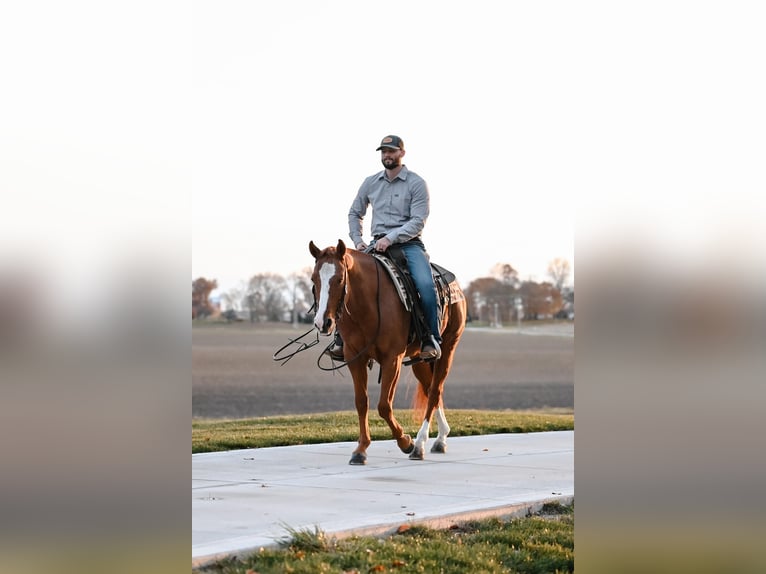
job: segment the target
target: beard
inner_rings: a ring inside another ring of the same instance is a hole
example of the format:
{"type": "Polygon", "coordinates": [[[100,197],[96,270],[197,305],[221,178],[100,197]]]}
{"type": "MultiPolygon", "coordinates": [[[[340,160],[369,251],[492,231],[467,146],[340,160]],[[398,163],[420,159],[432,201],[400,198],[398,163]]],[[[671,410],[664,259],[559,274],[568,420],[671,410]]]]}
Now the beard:
{"type": "Polygon", "coordinates": [[[387,169],[395,169],[401,165],[401,158],[394,159],[389,157],[381,160],[382,165],[387,169]]]}

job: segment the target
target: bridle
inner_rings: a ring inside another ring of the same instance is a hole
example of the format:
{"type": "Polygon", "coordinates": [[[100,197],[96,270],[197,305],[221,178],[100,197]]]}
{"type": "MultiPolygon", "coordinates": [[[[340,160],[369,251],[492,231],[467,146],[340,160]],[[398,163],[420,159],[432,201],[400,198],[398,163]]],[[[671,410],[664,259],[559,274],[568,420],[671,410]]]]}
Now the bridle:
{"type": "MultiPolygon", "coordinates": [[[[315,326],[295,339],[290,339],[289,342],[275,352],[272,359],[279,362],[283,365],[297,354],[318,344],[319,337],[315,326]],[[300,341],[312,332],[315,334],[315,340],[308,343],[300,341]],[[282,354],[290,346],[298,346],[296,350],[282,354]]],[[[325,353],[321,353],[317,359],[317,366],[323,371],[336,371],[360,358],[372,345],[377,339],[380,333],[381,323],[380,296],[380,263],[374,258],[376,270],[377,321],[377,327],[375,335],[366,346],[349,361],[341,361],[337,366],[335,360],[331,359],[334,366],[330,367],[323,367],[320,362],[325,353]]],[[[346,304],[345,300],[348,289],[348,269],[346,265],[341,263],[343,270],[343,277],[341,281],[342,291],[335,313],[336,325],[339,320],[345,307],[349,317],[351,313],[346,304]]],[[[316,289],[312,284],[313,304],[308,313],[317,308],[316,289]]],[[[330,350],[335,341],[331,341],[324,351],[330,350]]]]}
{"type": "MultiPolygon", "coordinates": [[[[332,367],[323,367],[320,362],[324,353],[320,354],[317,360],[317,365],[321,370],[328,371],[335,371],[359,359],[376,341],[380,333],[381,323],[380,296],[380,263],[373,257],[375,263],[376,275],[376,291],[377,313],[377,326],[375,335],[362,350],[359,351],[354,357],[347,361],[341,361],[336,367],[334,359],[332,367]]],[[[348,315],[351,316],[351,312],[346,305],[346,295],[349,288],[348,275],[348,269],[345,263],[341,263],[343,271],[343,277],[341,281],[342,290],[335,315],[336,325],[341,317],[344,306],[348,315]]],[[[326,349],[329,349],[333,344],[332,340],[326,349]]]]}
{"type": "MultiPolygon", "coordinates": [[[[342,313],[348,288],[348,268],[345,263],[341,262],[340,264],[342,269],[342,277],[340,284],[341,294],[335,311],[334,318],[337,323],[342,313]]],[[[346,309],[349,314],[350,316],[350,311],[346,309]]]]}

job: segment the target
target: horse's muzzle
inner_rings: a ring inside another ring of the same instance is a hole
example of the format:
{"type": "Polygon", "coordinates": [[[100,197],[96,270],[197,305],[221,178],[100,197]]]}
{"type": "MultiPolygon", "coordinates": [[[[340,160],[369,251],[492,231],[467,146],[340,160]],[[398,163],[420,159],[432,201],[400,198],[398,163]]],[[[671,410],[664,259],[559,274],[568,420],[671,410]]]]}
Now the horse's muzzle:
{"type": "Polygon", "coordinates": [[[326,335],[330,334],[334,328],[334,319],[329,317],[324,319],[323,323],[320,325],[318,321],[315,321],[314,326],[319,330],[321,334],[326,335]]]}
{"type": "Polygon", "coordinates": [[[334,324],[334,320],[331,318],[326,318],[323,324],[322,332],[325,334],[329,334],[333,329],[334,324]]]}

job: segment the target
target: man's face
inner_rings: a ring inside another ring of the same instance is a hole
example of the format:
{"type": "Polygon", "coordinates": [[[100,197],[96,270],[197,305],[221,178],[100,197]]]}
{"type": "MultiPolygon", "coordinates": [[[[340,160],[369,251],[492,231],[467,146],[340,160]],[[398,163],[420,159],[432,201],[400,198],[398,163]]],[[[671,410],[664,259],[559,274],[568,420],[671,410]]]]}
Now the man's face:
{"type": "Polygon", "coordinates": [[[383,165],[386,169],[394,169],[401,165],[401,160],[404,155],[404,151],[399,149],[383,148],[381,151],[381,161],[383,165]]]}

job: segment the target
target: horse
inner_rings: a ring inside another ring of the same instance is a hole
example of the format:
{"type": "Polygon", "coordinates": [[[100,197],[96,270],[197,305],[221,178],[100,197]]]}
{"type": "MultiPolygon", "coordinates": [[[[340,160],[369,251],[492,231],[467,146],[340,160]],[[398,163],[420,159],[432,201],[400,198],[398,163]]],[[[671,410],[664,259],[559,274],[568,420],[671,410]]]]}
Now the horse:
{"type": "Polygon", "coordinates": [[[427,362],[418,361],[420,340],[409,341],[412,316],[401,301],[393,281],[373,255],[348,248],[340,238],[337,245],[320,250],[313,242],[309,242],[309,250],[315,260],[312,278],[317,308],[313,326],[321,335],[329,335],[337,328],[344,340],[344,359],[353,379],[356,410],[359,422],[359,440],[349,463],[355,465],[366,464],[368,448],[371,442],[368,418],[368,367],[374,359],[380,366],[380,398],[378,404],[378,414],[386,421],[399,448],[413,460],[423,460],[432,417],[436,413],[438,434],[431,453],[444,453],[450,428],[444,414],[443,387],[450,370],[454,355],[465,326],[467,313],[465,297],[456,282],[449,284],[450,296],[445,304],[441,326],[441,358],[427,362]],[[411,367],[419,383],[413,403],[415,412],[423,414],[422,423],[415,439],[406,433],[393,415],[393,404],[397,384],[405,356],[413,359],[411,367]]]}

